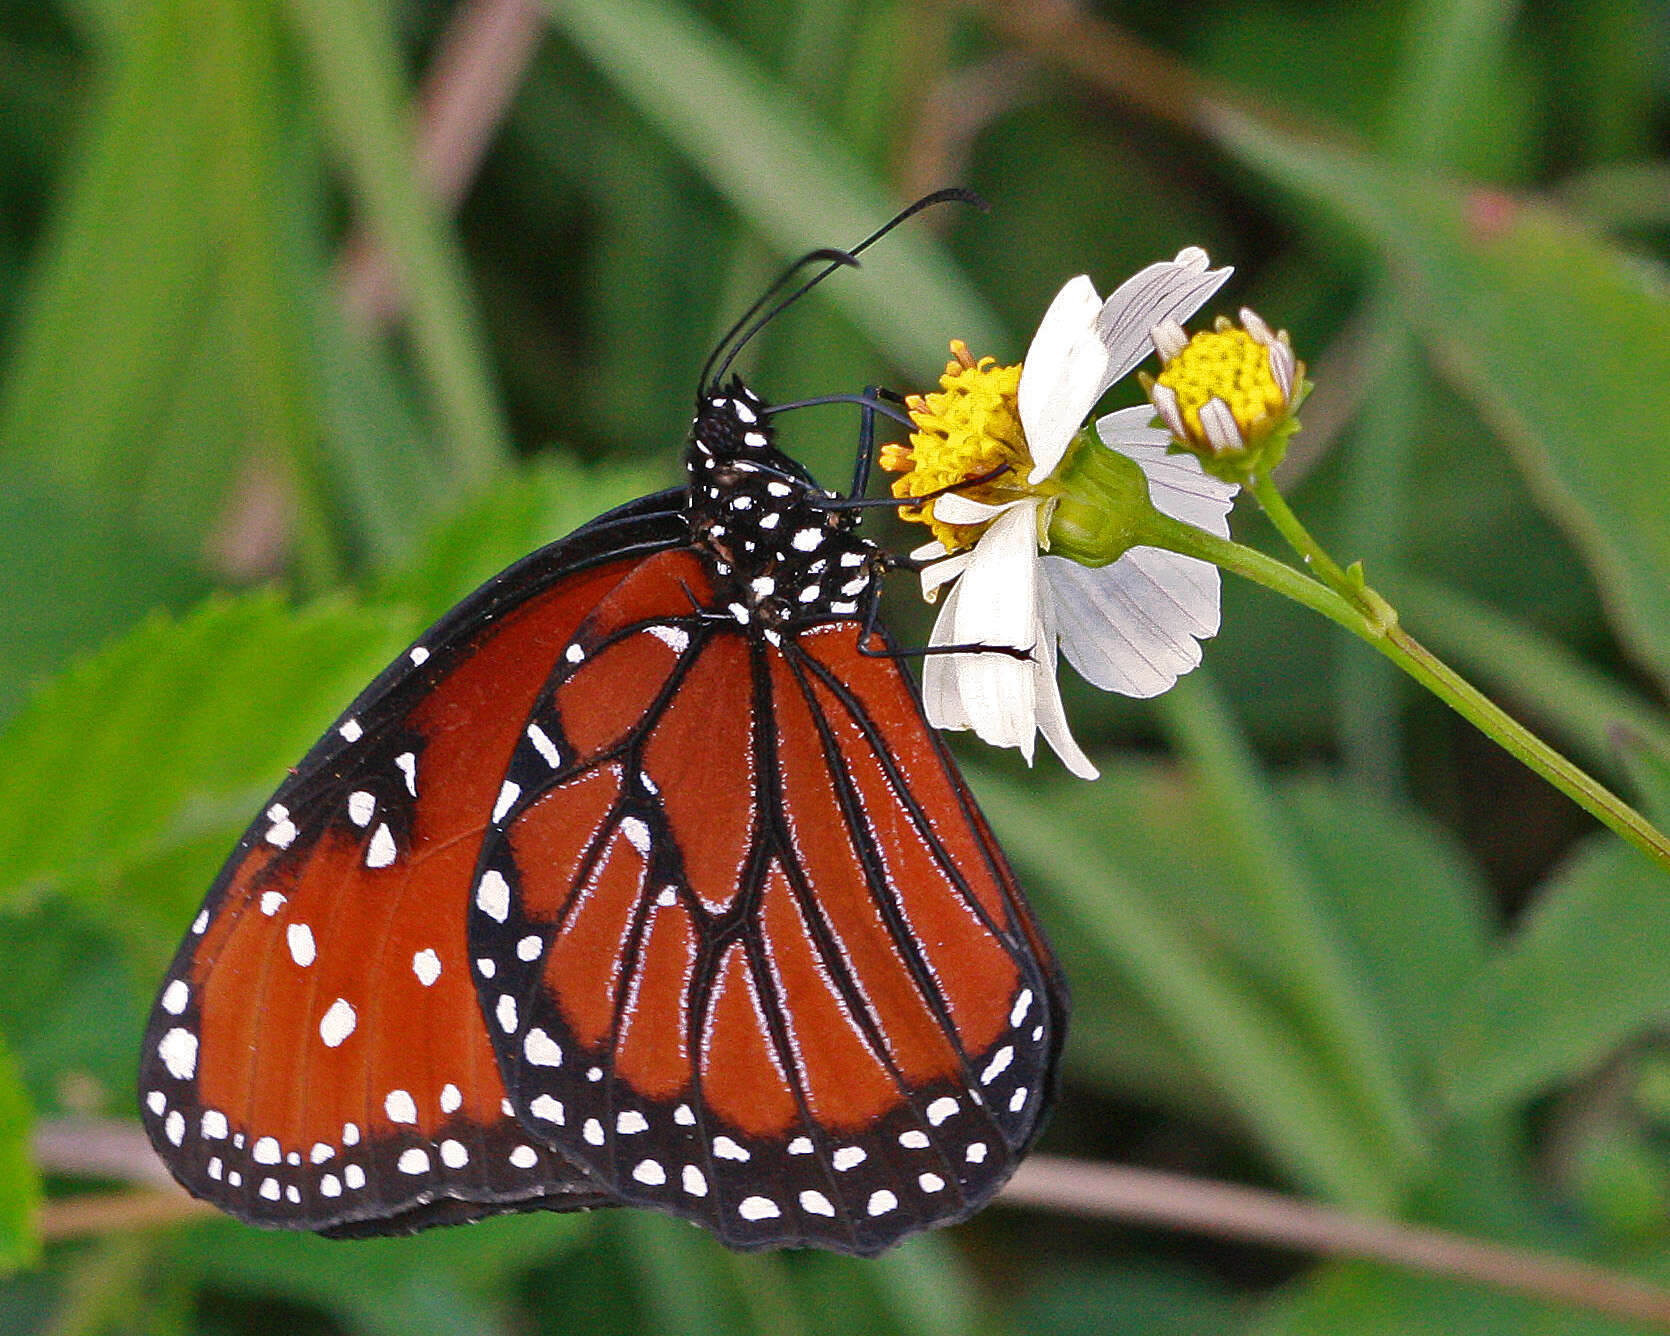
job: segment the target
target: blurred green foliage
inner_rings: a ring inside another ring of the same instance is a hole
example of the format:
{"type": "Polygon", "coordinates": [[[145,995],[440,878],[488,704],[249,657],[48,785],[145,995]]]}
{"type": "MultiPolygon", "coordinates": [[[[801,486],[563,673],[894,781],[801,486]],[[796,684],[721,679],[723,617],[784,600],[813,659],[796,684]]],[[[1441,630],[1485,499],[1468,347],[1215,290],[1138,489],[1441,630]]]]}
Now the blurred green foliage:
{"type": "MultiPolygon", "coordinates": [[[[1287,477],[1297,506],[1339,555],[1363,558],[1414,628],[1505,702],[1666,819],[1670,648],[1670,21],[1650,0],[1113,3],[1083,8],[1167,60],[1187,116],[1159,119],[1130,68],[1069,69],[966,10],[920,0],[547,0],[539,47],[456,219],[428,197],[413,166],[414,98],[454,8],[437,0],[18,0],[0,5],[0,1085],[0,1328],[11,1331],[1038,1333],[1621,1332],[1631,1328],[1447,1280],[996,1209],[868,1264],[829,1256],[733,1257],[683,1226],[630,1214],[524,1218],[359,1245],[263,1234],[226,1221],[38,1246],[32,1121],[69,1115],[132,1119],[134,1045],[159,969],[247,814],[348,697],[413,631],[494,570],[615,503],[673,481],[696,372],[716,336],[788,257],[859,238],[915,193],[954,181],[982,191],[993,211],[914,223],[757,339],[744,370],[770,399],[934,380],[949,336],[1012,359],[1059,283],[1087,271],[1105,291],[1137,266],[1197,243],[1239,270],[1226,296],[1289,328],[1319,385],[1287,477]],[[349,313],[341,259],[356,226],[378,237],[402,298],[392,322],[349,313]]],[[[1045,1148],[1261,1183],[1670,1281],[1670,884],[1308,613],[1232,586],[1206,671],[1155,707],[1067,689],[1075,728],[1105,772],[1092,787],[966,748],[973,779],[1057,942],[1078,996],[1063,1098],[1045,1148]],[[1331,980],[1345,1024],[1322,1024],[1307,977],[1331,980]]],[[[796,418],[790,448],[833,483],[850,469],[854,422],[830,408],[796,418]]],[[[923,613],[900,596],[895,618],[920,640],[923,613]]],[[[1243,507],[1237,535],[1265,543],[1268,530],[1243,507]]],[[[87,1186],[54,1178],[49,1202],[87,1186]]]]}

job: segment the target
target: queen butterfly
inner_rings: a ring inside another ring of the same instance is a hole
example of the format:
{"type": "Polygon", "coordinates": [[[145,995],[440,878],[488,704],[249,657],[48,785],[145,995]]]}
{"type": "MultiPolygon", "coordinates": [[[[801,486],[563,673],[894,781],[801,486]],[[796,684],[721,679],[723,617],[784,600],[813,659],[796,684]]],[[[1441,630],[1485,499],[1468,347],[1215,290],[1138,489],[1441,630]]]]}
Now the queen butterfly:
{"type": "MultiPolygon", "coordinates": [[[[234,849],[167,972],[146,1031],[138,1082],[151,1142],[185,1188],[249,1223],[347,1236],[400,1233],[512,1211],[634,1204],[692,1219],[736,1249],[807,1245],[873,1255],[913,1231],[966,1218],[1001,1186],[1042,1127],[1065,1025],[1066,995],[1046,944],[967,788],[923,714],[914,684],[872,614],[887,556],[856,532],[857,515],[774,445],[773,410],[733,375],[727,360],[703,380],[685,456],[688,485],[625,505],[508,568],[454,608],[364,690],[277,790],[234,849]]],[[[736,351],[773,312],[720,344],[736,351]]]]}

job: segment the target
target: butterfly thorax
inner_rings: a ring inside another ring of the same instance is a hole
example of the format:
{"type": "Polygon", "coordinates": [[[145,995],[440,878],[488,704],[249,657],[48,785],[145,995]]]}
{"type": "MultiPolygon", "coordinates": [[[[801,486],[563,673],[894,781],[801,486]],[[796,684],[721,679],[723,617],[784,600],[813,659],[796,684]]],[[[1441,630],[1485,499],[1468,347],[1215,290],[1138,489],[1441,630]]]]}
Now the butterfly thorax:
{"type": "Polygon", "coordinates": [[[709,567],[721,606],[741,624],[772,634],[817,621],[854,617],[867,608],[882,569],[880,549],[855,532],[856,514],[828,508],[835,494],[825,491],[799,465],[775,447],[766,404],[735,377],[727,385],[710,387],[699,399],[686,455],[688,482],[686,512],[694,542],[709,567]]]}

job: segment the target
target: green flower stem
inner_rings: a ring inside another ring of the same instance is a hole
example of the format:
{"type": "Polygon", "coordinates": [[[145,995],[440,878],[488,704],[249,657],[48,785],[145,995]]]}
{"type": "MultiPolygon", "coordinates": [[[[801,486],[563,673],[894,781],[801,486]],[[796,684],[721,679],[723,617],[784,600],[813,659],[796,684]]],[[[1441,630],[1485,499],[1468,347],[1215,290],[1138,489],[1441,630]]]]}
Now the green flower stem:
{"type": "Polygon", "coordinates": [[[1374,591],[1335,564],[1303,528],[1265,478],[1259,478],[1252,489],[1279,528],[1321,578],[1313,578],[1268,555],[1155,512],[1142,526],[1144,542],[1203,559],[1288,597],[1333,620],[1367,642],[1491,738],[1663,868],[1670,872],[1670,839],[1621,798],[1517,722],[1402,629],[1393,608],[1374,591]],[[1354,595],[1349,597],[1321,581],[1331,576],[1354,595]],[[1276,500],[1274,506],[1265,498],[1266,491],[1276,500]]]}

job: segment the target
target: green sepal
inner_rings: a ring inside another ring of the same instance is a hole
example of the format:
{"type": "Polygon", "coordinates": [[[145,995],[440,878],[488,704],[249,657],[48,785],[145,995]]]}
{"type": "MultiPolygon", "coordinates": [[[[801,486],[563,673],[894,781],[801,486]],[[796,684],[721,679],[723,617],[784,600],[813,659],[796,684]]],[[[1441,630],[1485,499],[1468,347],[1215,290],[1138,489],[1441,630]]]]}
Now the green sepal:
{"type": "Polygon", "coordinates": [[[1144,539],[1150,522],[1157,513],[1150,498],[1146,476],[1135,461],[1103,444],[1088,426],[1076,434],[1051,481],[1057,490],[1050,504],[1045,546],[1052,555],[1062,556],[1089,567],[1107,566],[1144,539]]]}

